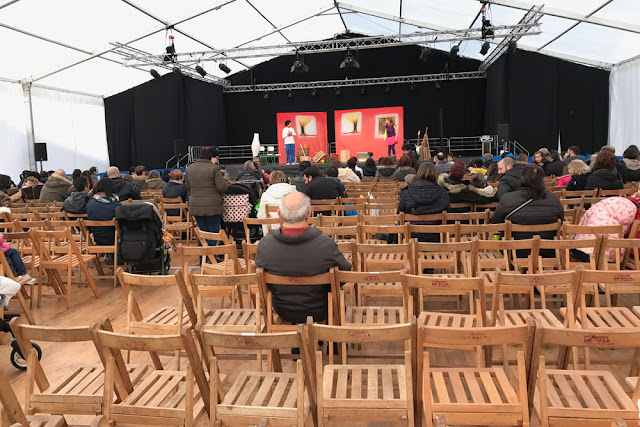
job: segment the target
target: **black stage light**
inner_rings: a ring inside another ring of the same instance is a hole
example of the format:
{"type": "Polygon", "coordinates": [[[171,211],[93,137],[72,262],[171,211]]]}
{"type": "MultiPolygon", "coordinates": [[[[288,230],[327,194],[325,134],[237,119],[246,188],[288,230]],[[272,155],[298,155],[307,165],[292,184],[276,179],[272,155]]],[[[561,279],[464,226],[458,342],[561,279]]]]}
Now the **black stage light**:
{"type": "Polygon", "coordinates": [[[150,69],[150,74],[156,79],[160,79],[161,77],[161,76],[158,71],[154,69],[150,69]]]}
{"type": "Polygon", "coordinates": [[[263,96],[263,98],[266,102],[268,100],[270,96],[268,92],[265,92],[263,96]]]}
{"type": "Polygon", "coordinates": [[[293,99],[294,98],[294,94],[292,90],[289,90],[288,95],[287,95],[289,99],[293,99]]]}
{"type": "Polygon", "coordinates": [[[365,95],[366,94],[366,90],[365,87],[361,87],[360,92],[361,95],[365,95]]]}
{"type": "Polygon", "coordinates": [[[317,89],[313,88],[315,89],[312,89],[311,94],[311,96],[316,96],[317,94],[317,89]]]}
{"type": "Polygon", "coordinates": [[[494,31],[491,24],[490,20],[482,18],[482,24],[481,35],[482,39],[491,38],[495,37],[494,36],[494,31]]]}
{"type": "Polygon", "coordinates": [[[340,69],[357,69],[361,68],[359,63],[351,53],[350,50],[347,50],[347,53],[340,65],[340,69]]]}
{"type": "Polygon", "coordinates": [[[305,64],[303,58],[298,55],[297,55],[295,60],[294,60],[290,70],[291,73],[302,74],[306,73],[309,71],[309,67],[305,64]]]}
{"type": "Polygon", "coordinates": [[[232,71],[231,70],[226,64],[222,63],[219,64],[219,69],[228,74],[232,71]]]}
{"type": "Polygon", "coordinates": [[[336,96],[340,96],[341,92],[340,88],[336,88],[335,93],[336,96]]]}
{"type": "Polygon", "coordinates": [[[423,48],[421,53],[420,58],[423,61],[427,61],[428,57],[432,55],[432,53],[433,53],[431,48],[427,46],[423,48]]]}
{"type": "Polygon", "coordinates": [[[171,44],[168,46],[166,46],[166,54],[163,58],[163,61],[166,63],[170,62],[174,63],[178,60],[177,59],[176,51],[174,43],[174,38],[172,35],[168,37],[171,41],[171,44]]]}
{"type": "Polygon", "coordinates": [[[458,45],[454,45],[451,49],[450,52],[450,56],[451,58],[456,57],[458,56],[459,50],[460,50],[458,45]]]}
{"type": "Polygon", "coordinates": [[[441,84],[439,80],[438,82],[436,79],[435,84],[436,89],[440,89],[441,88],[441,84]]]}
{"type": "Polygon", "coordinates": [[[517,47],[517,43],[515,40],[511,40],[508,44],[508,53],[512,54],[516,52],[517,47]]]}
{"type": "Polygon", "coordinates": [[[480,52],[482,55],[486,55],[488,53],[490,46],[489,42],[485,41],[482,45],[480,52]]]}
{"type": "Polygon", "coordinates": [[[385,93],[388,93],[386,94],[390,93],[390,87],[388,84],[385,88],[385,93]]]}
{"type": "Polygon", "coordinates": [[[178,77],[182,77],[183,75],[182,71],[178,67],[174,67],[172,71],[178,77]]]}
{"type": "Polygon", "coordinates": [[[410,85],[409,89],[410,91],[414,91],[416,87],[414,82],[413,81],[410,85]]]}
{"type": "Polygon", "coordinates": [[[207,73],[203,68],[202,66],[198,65],[195,68],[196,72],[202,76],[203,77],[204,77],[208,74],[207,73]]]}

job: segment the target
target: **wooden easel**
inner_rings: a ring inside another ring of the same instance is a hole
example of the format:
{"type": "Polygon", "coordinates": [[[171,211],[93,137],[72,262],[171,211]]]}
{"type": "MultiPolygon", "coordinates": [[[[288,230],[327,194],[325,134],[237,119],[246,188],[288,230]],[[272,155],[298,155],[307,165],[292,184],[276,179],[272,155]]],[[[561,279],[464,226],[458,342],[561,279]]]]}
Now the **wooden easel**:
{"type": "MultiPolygon", "coordinates": [[[[427,160],[431,160],[432,157],[431,157],[429,141],[428,136],[428,127],[425,128],[425,133],[421,144],[420,153],[419,159],[424,161],[427,160]]],[[[418,131],[418,141],[420,138],[420,131],[418,131]]]]}

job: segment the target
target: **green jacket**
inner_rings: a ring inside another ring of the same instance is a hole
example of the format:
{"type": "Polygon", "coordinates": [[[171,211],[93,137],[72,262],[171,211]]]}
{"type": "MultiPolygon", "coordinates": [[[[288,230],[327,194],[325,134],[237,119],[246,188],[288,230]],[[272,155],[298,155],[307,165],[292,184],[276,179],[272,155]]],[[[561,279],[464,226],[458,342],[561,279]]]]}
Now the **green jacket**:
{"type": "Polygon", "coordinates": [[[190,190],[189,203],[189,213],[194,216],[208,216],[221,215],[223,212],[223,202],[222,193],[226,193],[228,188],[228,183],[224,180],[222,172],[219,166],[212,163],[207,159],[198,159],[187,167],[184,182],[187,189],[190,190]]]}

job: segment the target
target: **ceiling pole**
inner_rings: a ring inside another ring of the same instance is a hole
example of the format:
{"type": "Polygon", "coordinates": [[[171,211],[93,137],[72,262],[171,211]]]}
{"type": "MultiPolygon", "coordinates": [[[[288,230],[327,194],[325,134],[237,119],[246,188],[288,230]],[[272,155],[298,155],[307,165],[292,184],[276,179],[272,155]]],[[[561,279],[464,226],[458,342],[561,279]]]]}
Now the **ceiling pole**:
{"type": "Polygon", "coordinates": [[[337,10],[344,27],[346,32],[349,32],[349,30],[345,23],[344,18],[341,11],[340,12],[340,7],[337,1],[338,0],[334,0],[334,5],[336,9],[337,10]]]}
{"type": "Polygon", "coordinates": [[[26,131],[30,170],[35,171],[37,170],[35,155],[35,141],[33,117],[32,98],[31,91],[32,87],[31,83],[24,83],[22,85],[26,118],[26,131]]]}
{"type": "Polygon", "coordinates": [[[442,31],[447,30],[447,28],[439,25],[414,19],[409,19],[390,14],[385,13],[342,2],[336,2],[337,7],[353,12],[359,13],[375,17],[389,20],[431,30],[442,31]]]}
{"type": "MultiPolygon", "coordinates": [[[[401,0],[399,2],[399,18],[402,19],[402,11],[403,1],[401,0]]],[[[402,32],[402,27],[401,29],[402,22],[398,22],[398,34],[401,34],[402,32]]]]}

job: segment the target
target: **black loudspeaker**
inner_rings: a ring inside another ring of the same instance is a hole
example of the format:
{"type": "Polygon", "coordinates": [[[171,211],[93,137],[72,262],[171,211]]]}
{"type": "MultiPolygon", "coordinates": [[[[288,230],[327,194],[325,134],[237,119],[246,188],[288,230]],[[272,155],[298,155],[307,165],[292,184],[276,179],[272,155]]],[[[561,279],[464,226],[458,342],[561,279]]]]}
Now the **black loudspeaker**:
{"type": "Polygon", "coordinates": [[[34,153],[35,155],[35,160],[38,161],[46,161],[48,160],[47,155],[47,144],[45,143],[35,143],[34,153]]]}
{"type": "Polygon", "coordinates": [[[509,125],[508,123],[505,123],[501,124],[497,124],[497,128],[498,142],[501,146],[502,145],[507,141],[509,141],[509,125]]]}
{"type": "Polygon", "coordinates": [[[174,147],[174,154],[178,159],[186,154],[187,154],[187,150],[186,145],[184,139],[177,139],[173,141],[174,147]]]}

